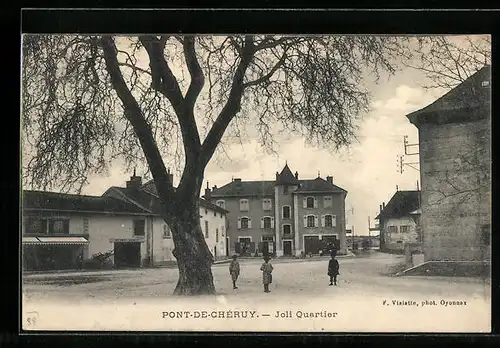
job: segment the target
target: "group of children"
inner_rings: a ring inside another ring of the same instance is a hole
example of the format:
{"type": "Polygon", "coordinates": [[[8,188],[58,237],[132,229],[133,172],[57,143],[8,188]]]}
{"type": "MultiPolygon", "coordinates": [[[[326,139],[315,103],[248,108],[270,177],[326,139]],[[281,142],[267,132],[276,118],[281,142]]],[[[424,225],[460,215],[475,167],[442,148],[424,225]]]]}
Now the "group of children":
{"type": "MultiPolygon", "coordinates": [[[[267,256],[264,257],[264,262],[259,269],[263,272],[263,278],[264,292],[270,293],[269,286],[272,282],[272,275],[273,267],[270,262],[270,258],[267,256]]],[[[329,286],[333,285],[337,286],[337,277],[340,273],[339,272],[339,265],[338,260],[335,259],[335,253],[332,253],[331,258],[328,265],[328,276],[330,277],[330,281],[329,286]]],[[[238,289],[236,282],[239,276],[240,272],[240,266],[236,255],[234,255],[230,263],[229,267],[229,271],[233,284],[233,289],[238,289]]]]}

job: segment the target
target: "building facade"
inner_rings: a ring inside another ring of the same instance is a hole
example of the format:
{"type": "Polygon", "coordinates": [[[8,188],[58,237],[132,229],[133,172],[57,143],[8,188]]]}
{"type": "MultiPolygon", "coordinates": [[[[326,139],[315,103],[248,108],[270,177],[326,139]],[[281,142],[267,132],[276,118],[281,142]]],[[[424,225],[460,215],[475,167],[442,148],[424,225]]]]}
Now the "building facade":
{"type": "Polygon", "coordinates": [[[485,66],[458,86],[428,106],[406,116],[418,128],[419,138],[419,152],[422,193],[421,222],[423,231],[425,261],[466,260],[490,260],[491,202],[491,67],[485,66]]]}
{"type": "MultiPolygon", "coordinates": [[[[154,266],[159,266],[176,261],[173,255],[174,245],[171,230],[168,225],[160,215],[160,200],[157,194],[156,188],[152,180],[142,184],[142,178],[134,175],[126,184],[126,187],[111,187],[103,195],[113,197],[133,205],[151,214],[151,217],[148,222],[149,233],[147,238],[149,263],[154,266]]],[[[226,241],[226,210],[203,199],[200,199],[199,209],[200,219],[200,224],[207,244],[215,260],[220,259],[227,258],[228,252],[226,241]]],[[[172,174],[170,174],[170,181],[173,181],[172,174]]]]}
{"type": "Polygon", "coordinates": [[[110,253],[109,261],[119,267],[138,267],[142,265],[147,256],[146,240],[148,233],[146,221],[150,219],[150,214],[144,210],[110,197],[86,196],[23,190],[22,243],[23,269],[30,270],[72,269],[77,266],[77,258],[80,254],[83,261],[101,254],[110,253]],[[121,244],[113,241],[130,240],[131,250],[120,249],[121,244]]]}
{"type": "MultiPolygon", "coordinates": [[[[24,270],[73,269],[77,267],[77,257],[81,256],[83,261],[106,255],[106,260],[115,268],[158,266],[176,262],[172,252],[174,248],[171,230],[160,215],[160,201],[154,190],[153,181],[143,184],[141,178],[134,175],[125,187],[111,187],[101,196],[87,196],[38,191],[23,191],[22,249],[24,270]]],[[[229,251],[226,244],[226,211],[201,198],[200,203],[200,224],[207,244],[215,259],[227,258],[229,251]]]]}
{"type": "Polygon", "coordinates": [[[404,243],[418,243],[422,241],[418,216],[416,212],[420,204],[420,191],[407,191],[404,190],[396,192],[387,204],[383,208],[380,213],[376,218],[379,222],[379,227],[384,238],[383,245],[383,250],[397,250],[404,251],[404,243]]]}
{"type": "Polygon", "coordinates": [[[318,254],[330,245],[342,253],[346,253],[345,232],[345,199],[348,192],[333,184],[333,179],[330,175],[325,179],[320,178],[305,180],[298,178],[298,173],[293,174],[286,164],[281,173],[276,173],[275,181],[246,181],[236,178],[230,183],[219,188],[206,189],[204,198],[228,211],[227,216],[227,233],[229,252],[247,256],[259,254],[282,256],[299,256],[303,254],[318,254]]]}

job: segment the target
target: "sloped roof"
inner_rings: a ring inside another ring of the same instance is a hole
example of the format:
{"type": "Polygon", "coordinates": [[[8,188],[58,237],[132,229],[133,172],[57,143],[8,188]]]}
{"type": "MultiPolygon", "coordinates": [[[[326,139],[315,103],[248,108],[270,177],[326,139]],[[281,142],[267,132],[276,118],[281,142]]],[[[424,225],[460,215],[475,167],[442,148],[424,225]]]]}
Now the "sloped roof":
{"type": "Polygon", "coordinates": [[[137,214],[146,214],[148,212],[132,204],[125,202],[113,197],[69,194],[55,192],[41,191],[23,190],[22,204],[24,209],[30,209],[34,210],[38,209],[60,211],[66,211],[83,212],[81,211],[100,213],[117,213],[124,214],[128,213],[137,214]]]}
{"type": "Polygon", "coordinates": [[[299,181],[294,175],[291,171],[287,164],[285,164],[284,168],[278,176],[275,183],[277,185],[298,185],[299,181]]]}
{"type": "Polygon", "coordinates": [[[274,189],[275,181],[233,181],[225,185],[216,189],[211,192],[211,197],[229,197],[233,196],[237,197],[242,196],[274,196],[274,189]]]}
{"type": "Polygon", "coordinates": [[[479,70],[468,78],[463,82],[429,105],[421,109],[407,115],[410,122],[416,125],[423,123],[446,123],[482,117],[490,104],[491,84],[491,66],[485,66],[479,70]],[[486,85],[482,84],[486,81],[486,85]]]}
{"type": "Polygon", "coordinates": [[[343,192],[347,193],[347,191],[333,184],[331,184],[327,181],[319,177],[315,178],[317,179],[309,180],[299,180],[301,186],[295,192],[299,193],[302,192],[343,192]]]}
{"type": "MultiPolygon", "coordinates": [[[[136,202],[140,205],[151,211],[155,214],[160,215],[161,209],[161,203],[159,199],[156,187],[154,183],[154,180],[150,180],[142,185],[139,190],[120,187],[112,187],[119,191],[124,195],[130,199],[136,202]]],[[[199,202],[201,207],[207,208],[222,213],[227,213],[228,211],[216,205],[209,202],[204,199],[200,198],[199,202]]]]}
{"type": "Polygon", "coordinates": [[[414,211],[420,208],[419,199],[420,191],[412,190],[406,191],[397,191],[379,215],[374,219],[380,219],[380,217],[387,218],[397,218],[411,215],[414,211]]]}

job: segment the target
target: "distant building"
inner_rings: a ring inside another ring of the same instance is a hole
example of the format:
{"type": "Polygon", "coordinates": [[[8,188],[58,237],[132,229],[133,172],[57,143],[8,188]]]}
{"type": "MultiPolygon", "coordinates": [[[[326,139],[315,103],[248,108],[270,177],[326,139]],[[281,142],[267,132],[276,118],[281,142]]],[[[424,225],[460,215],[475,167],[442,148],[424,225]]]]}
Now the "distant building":
{"type": "Polygon", "coordinates": [[[204,198],[228,211],[227,216],[228,224],[227,233],[230,252],[243,255],[267,254],[281,256],[299,256],[303,253],[308,254],[318,254],[330,245],[334,247],[341,253],[346,253],[345,236],[345,200],[347,191],[334,184],[333,177],[310,179],[299,179],[298,173],[293,174],[286,164],[281,173],[276,172],[276,179],[272,181],[247,181],[237,178],[230,183],[218,188],[214,186],[212,190],[207,189],[204,198]]]}
{"type": "Polygon", "coordinates": [[[418,128],[421,184],[421,222],[423,234],[425,261],[460,260],[490,260],[491,204],[491,68],[486,66],[428,106],[406,116],[418,128]]]}
{"type": "Polygon", "coordinates": [[[417,211],[420,205],[420,191],[402,191],[397,191],[390,200],[387,205],[384,204],[382,211],[375,219],[379,221],[380,232],[383,237],[383,250],[404,250],[404,243],[415,243],[421,241],[420,229],[417,211]]]}

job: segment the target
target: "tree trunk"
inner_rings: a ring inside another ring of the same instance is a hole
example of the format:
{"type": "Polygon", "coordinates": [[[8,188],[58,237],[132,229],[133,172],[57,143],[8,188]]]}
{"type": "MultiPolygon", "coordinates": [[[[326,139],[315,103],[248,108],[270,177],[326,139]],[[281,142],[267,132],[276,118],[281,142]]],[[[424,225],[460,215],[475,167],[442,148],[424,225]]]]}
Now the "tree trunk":
{"type": "Polygon", "coordinates": [[[179,277],[177,285],[174,291],[175,295],[188,295],[215,294],[215,289],[211,267],[213,263],[213,257],[206,243],[200,224],[199,212],[199,208],[196,204],[194,209],[187,209],[174,218],[175,221],[172,227],[172,234],[175,247],[173,254],[177,261],[179,273],[179,277]]]}

